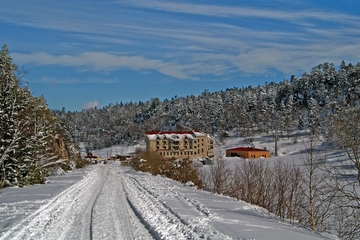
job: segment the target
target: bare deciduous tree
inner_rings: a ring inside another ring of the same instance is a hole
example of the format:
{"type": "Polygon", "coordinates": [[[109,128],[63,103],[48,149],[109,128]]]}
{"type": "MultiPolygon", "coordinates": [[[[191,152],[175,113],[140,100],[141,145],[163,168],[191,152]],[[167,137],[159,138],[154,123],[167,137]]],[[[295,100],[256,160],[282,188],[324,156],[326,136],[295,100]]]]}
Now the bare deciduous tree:
{"type": "Polygon", "coordinates": [[[210,174],[209,172],[210,183],[212,187],[212,192],[219,194],[229,194],[231,183],[233,178],[232,176],[233,172],[230,168],[228,162],[224,160],[222,151],[216,151],[213,163],[214,164],[210,166],[210,174]]]}
{"type": "Polygon", "coordinates": [[[318,139],[315,135],[311,134],[309,138],[309,142],[305,146],[306,153],[304,156],[303,160],[305,168],[304,172],[303,183],[304,187],[303,190],[303,194],[305,198],[303,208],[303,215],[301,220],[304,225],[310,227],[316,231],[323,231],[327,230],[327,223],[331,216],[333,208],[331,191],[326,183],[326,176],[322,169],[322,165],[325,161],[325,157],[316,147],[317,142],[318,144],[318,139]]]}

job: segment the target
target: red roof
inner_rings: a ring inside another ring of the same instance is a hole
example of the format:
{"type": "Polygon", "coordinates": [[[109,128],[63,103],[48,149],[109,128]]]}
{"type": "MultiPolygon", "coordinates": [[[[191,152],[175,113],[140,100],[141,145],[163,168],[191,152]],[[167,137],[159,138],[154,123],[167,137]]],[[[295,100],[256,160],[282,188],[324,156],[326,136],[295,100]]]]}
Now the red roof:
{"type": "Polygon", "coordinates": [[[145,133],[148,135],[157,134],[161,135],[162,134],[191,134],[193,132],[201,132],[197,130],[193,130],[191,131],[149,131],[145,133]]]}
{"type": "Polygon", "coordinates": [[[252,147],[239,147],[235,148],[227,149],[228,150],[243,151],[248,151],[246,152],[255,151],[266,151],[268,150],[254,148],[252,147]]]}

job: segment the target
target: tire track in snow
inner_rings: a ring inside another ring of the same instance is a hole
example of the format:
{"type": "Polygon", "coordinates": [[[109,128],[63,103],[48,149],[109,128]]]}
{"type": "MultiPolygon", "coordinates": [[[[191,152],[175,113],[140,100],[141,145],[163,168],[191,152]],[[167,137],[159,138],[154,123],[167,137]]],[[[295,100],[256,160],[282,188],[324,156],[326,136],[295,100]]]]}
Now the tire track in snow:
{"type": "Polygon", "coordinates": [[[146,229],[132,211],[128,203],[122,186],[121,179],[118,174],[118,167],[109,168],[105,178],[106,183],[102,189],[98,200],[99,204],[95,204],[93,215],[93,239],[150,239],[152,238],[148,233],[146,229]]]}
{"type": "Polygon", "coordinates": [[[212,230],[206,224],[206,222],[212,214],[208,209],[198,203],[194,200],[192,201],[184,195],[177,193],[174,189],[174,185],[162,187],[161,179],[157,179],[152,175],[149,179],[145,176],[140,176],[124,173],[123,177],[123,181],[126,186],[127,197],[128,197],[130,204],[146,224],[149,229],[155,234],[157,239],[211,239],[215,238],[220,239],[229,239],[229,237],[227,236],[212,230]],[[170,197],[176,198],[183,203],[189,206],[189,208],[196,209],[200,214],[201,224],[197,220],[195,224],[190,224],[186,221],[161,199],[162,194],[170,195],[170,197]]]}
{"type": "Polygon", "coordinates": [[[69,213],[77,212],[78,210],[79,199],[90,189],[88,182],[90,182],[94,179],[94,175],[91,171],[85,178],[76,184],[73,185],[55,197],[49,202],[27,218],[22,221],[18,224],[2,235],[0,239],[42,239],[46,235],[50,239],[54,239],[56,238],[61,239],[64,233],[72,223],[71,219],[73,215],[69,213]],[[54,227],[55,223],[61,221],[61,225],[54,227]],[[68,219],[62,222],[61,219],[68,219]]]}
{"type": "Polygon", "coordinates": [[[138,186],[136,182],[132,182],[130,179],[124,178],[126,189],[127,195],[132,207],[143,220],[146,224],[150,231],[154,234],[156,239],[197,239],[200,237],[195,233],[194,233],[184,224],[175,216],[152,196],[138,186]]]}
{"type": "Polygon", "coordinates": [[[121,186],[120,179],[116,171],[120,166],[116,164],[97,165],[84,179],[65,190],[27,218],[3,234],[0,239],[85,239],[153,239],[131,210],[121,186]]]}
{"type": "MultiPolygon", "coordinates": [[[[176,190],[177,187],[166,181],[161,181],[161,180],[156,182],[156,187],[147,184],[151,181],[149,181],[145,179],[140,183],[139,179],[132,178],[139,183],[139,186],[141,186],[147,191],[151,194],[158,198],[161,202],[163,202],[164,192],[160,190],[162,189],[166,189],[166,196],[171,196],[169,197],[175,198],[179,201],[185,204],[190,208],[197,210],[200,215],[205,218],[213,218],[215,215],[212,211],[207,208],[197,201],[191,198],[184,194],[183,194],[176,190]]],[[[157,176],[156,178],[162,178],[158,176],[157,176]]]]}

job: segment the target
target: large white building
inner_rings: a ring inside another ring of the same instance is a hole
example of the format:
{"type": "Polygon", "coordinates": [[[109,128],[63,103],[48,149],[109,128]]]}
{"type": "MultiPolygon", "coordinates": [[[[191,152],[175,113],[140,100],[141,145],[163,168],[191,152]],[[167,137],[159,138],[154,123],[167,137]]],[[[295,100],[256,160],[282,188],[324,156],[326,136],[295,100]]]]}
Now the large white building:
{"type": "Polygon", "coordinates": [[[195,130],[190,131],[158,131],[146,132],[146,151],[154,151],[158,153],[162,156],[166,158],[189,158],[210,157],[214,157],[214,138],[208,134],[195,130]]]}

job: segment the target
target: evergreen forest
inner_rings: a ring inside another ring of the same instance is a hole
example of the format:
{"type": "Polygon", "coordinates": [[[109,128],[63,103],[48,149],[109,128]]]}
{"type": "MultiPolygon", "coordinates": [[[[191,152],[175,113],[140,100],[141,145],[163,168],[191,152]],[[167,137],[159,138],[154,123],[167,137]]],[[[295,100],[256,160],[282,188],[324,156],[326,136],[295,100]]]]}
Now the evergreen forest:
{"type": "Polygon", "coordinates": [[[196,129],[217,136],[222,136],[229,131],[235,131],[241,136],[250,136],[254,134],[272,131],[290,132],[294,130],[310,129],[312,133],[323,134],[329,133],[331,128],[338,118],[357,113],[360,105],[360,62],[355,65],[342,61],[338,70],[333,63],[324,63],[314,67],[310,72],[306,72],[300,77],[291,76],[289,80],[267,83],[263,86],[234,87],[217,92],[210,92],[206,89],[198,96],[192,95],[184,97],[175,97],[161,101],[158,97],[145,102],[131,102],[111,104],[100,109],[96,108],[75,112],[66,111],[65,109],[52,111],[54,115],[60,120],[62,127],[68,131],[75,142],[86,142],[89,150],[103,148],[118,144],[132,144],[144,138],[145,131],[162,130],[196,129]]]}
{"type": "Polygon", "coordinates": [[[13,63],[8,49],[5,44],[0,51],[0,161],[0,188],[8,186],[20,186],[44,183],[46,176],[50,175],[54,171],[65,171],[72,167],[79,167],[82,165],[79,152],[72,142],[71,134],[63,129],[57,117],[53,115],[48,107],[44,98],[32,96],[30,89],[27,83],[21,83],[22,76],[27,73],[13,63]]]}

